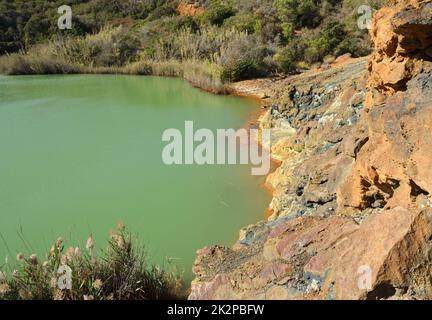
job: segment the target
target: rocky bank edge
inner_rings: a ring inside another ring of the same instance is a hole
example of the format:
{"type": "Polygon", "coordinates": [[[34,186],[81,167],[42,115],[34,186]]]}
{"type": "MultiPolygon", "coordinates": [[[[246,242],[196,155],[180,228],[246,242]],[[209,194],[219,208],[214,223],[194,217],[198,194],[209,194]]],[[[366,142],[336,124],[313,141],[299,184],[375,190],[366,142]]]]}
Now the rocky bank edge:
{"type": "Polygon", "coordinates": [[[432,1],[405,0],[392,3],[375,14],[371,31],[375,49],[372,57],[357,59],[340,59],[334,65],[281,80],[260,80],[253,83],[236,84],[233,89],[248,94],[259,94],[271,108],[261,117],[260,127],[272,129],[272,153],[281,162],[281,166],[266,180],[275,195],[270,205],[273,214],[268,220],[241,229],[239,241],[231,248],[219,246],[207,247],[199,251],[193,268],[196,278],[193,282],[189,299],[432,299],[431,261],[432,257],[432,122],[432,1]]]}

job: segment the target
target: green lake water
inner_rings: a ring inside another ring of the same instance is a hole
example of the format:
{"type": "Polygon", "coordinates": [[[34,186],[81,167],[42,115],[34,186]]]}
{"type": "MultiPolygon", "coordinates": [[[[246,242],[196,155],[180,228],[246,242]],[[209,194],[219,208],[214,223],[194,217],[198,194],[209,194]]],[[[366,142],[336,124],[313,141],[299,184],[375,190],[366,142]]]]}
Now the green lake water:
{"type": "Polygon", "coordinates": [[[178,127],[183,133],[185,120],[193,120],[196,128],[224,129],[229,128],[237,129],[246,123],[249,114],[258,107],[250,101],[236,97],[212,95],[193,88],[180,79],[131,76],[74,75],[70,76],[36,76],[0,77],[0,267],[6,257],[13,261],[17,252],[42,254],[48,251],[52,242],[60,236],[66,240],[66,245],[85,247],[86,238],[92,233],[99,248],[105,247],[109,229],[114,229],[120,220],[145,244],[151,261],[165,265],[168,258],[184,271],[186,281],[192,278],[191,268],[197,248],[215,244],[230,245],[237,240],[239,228],[263,218],[265,208],[269,202],[269,196],[260,186],[265,178],[252,176],[248,165],[180,166],[165,166],[160,155],[166,143],[161,140],[163,130],[178,127]]]}

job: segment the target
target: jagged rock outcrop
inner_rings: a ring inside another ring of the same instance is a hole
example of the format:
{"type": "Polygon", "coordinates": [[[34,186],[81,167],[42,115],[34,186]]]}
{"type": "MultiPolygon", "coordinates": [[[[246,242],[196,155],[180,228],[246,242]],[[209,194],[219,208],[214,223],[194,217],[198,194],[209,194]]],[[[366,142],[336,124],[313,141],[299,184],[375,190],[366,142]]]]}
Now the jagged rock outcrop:
{"type": "Polygon", "coordinates": [[[371,34],[379,34],[386,39],[385,31],[389,29],[389,16],[391,19],[391,30],[393,45],[396,49],[390,53],[385,50],[384,40],[374,37],[376,49],[369,66],[371,73],[368,82],[369,90],[366,96],[366,112],[363,118],[368,128],[368,141],[359,152],[353,169],[338,189],[338,202],[340,211],[351,208],[355,210],[368,208],[372,203],[379,201],[381,207],[392,208],[396,206],[413,207],[419,196],[428,196],[432,191],[432,141],[431,137],[432,131],[432,57],[427,58],[426,51],[432,47],[432,1],[411,1],[403,8],[400,3],[391,9],[385,8],[379,11],[375,17],[371,34]],[[389,67],[403,72],[387,72],[389,67]],[[383,19],[384,27],[381,27],[379,16],[383,19]],[[391,79],[397,73],[397,79],[391,79]]]}
{"type": "Polygon", "coordinates": [[[432,198],[432,70],[430,54],[431,20],[431,1],[400,1],[388,8],[377,11],[371,31],[376,50],[370,59],[346,59],[325,70],[311,71],[279,81],[262,80],[256,84],[264,89],[254,91],[267,98],[268,111],[261,119],[260,127],[272,129],[272,152],[281,162],[280,167],[268,177],[267,183],[273,190],[274,197],[270,205],[273,214],[269,219],[242,230],[239,241],[231,248],[216,246],[199,251],[194,267],[195,277],[189,299],[432,299],[432,198]]]}
{"type": "Polygon", "coordinates": [[[370,75],[370,86],[383,93],[392,94],[398,91],[406,89],[407,82],[423,71],[425,67],[430,68],[430,65],[424,61],[430,61],[432,57],[432,4],[430,1],[418,0],[408,0],[404,1],[393,1],[392,6],[384,8],[378,11],[374,17],[372,25],[371,35],[375,46],[373,55],[369,65],[370,75]]]}

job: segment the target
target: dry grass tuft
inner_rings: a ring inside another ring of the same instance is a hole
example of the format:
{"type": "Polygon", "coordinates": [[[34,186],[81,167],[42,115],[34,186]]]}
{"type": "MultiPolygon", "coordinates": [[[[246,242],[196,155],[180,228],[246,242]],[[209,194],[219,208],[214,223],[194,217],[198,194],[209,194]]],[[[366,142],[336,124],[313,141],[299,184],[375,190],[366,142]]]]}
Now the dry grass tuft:
{"type": "Polygon", "coordinates": [[[93,238],[89,236],[84,251],[77,247],[65,248],[63,240],[59,238],[52,246],[45,260],[40,260],[35,254],[25,258],[22,254],[17,254],[18,267],[8,275],[0,270],[0,299],[13,300],[143,300],[170,299],[180,299],[184,298],[181,279],[176,272],[167,272],[158,267],[148,264],[143,248],[136,248],[130,234],[126,232],[123,226],[119,226],[117,231],[111,234],[107,249],[99,256],[95,253],[93,238]],[[60,284],[67,284],[67,270],[71,270],[71,289],[66,289],[60,284]]]}

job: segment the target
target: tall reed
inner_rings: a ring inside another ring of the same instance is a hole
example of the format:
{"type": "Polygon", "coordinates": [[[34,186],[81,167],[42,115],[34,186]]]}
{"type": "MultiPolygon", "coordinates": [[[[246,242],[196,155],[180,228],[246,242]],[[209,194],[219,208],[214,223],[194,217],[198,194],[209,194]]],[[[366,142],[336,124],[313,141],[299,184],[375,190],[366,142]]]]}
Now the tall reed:
{"type": "Polygon", "coordinates": [[[89,236],[85,248],[73,247],[66,248],[64,241],[60,238],[55,241],[45,259],[40,259],[35,254],[25,257],[22,253],[17,254],[18,264],[14,270],[6,271],[0,271],[0,299],[15,300],[125,300],[184,299],[181,277],[176,271],[166,271],[159,267],[149,264],[144,249],[135,244],[135,240],[120,223],[115,233],[111,233],[107,248],[100,254],[95,250],[93,238],[89,236]],[[71,288],[67,287],[69,274],[71,288]]]}

